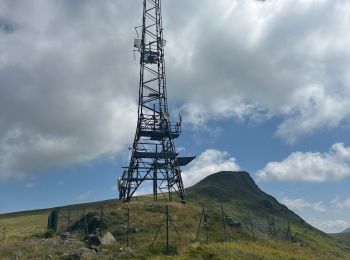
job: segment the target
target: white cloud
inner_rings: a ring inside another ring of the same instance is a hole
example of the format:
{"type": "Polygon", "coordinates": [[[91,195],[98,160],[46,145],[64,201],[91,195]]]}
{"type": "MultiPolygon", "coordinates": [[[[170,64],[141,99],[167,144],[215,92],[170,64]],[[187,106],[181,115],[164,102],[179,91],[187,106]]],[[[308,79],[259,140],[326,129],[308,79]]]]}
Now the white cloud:
{"type": "Polygon", "coordinates": [[[350,222],[342,219],[328,220],[322,220],[314,218],[308,218],[307,220],[310,224],[323,231],[327,233],[337,233],[342,231],[349,227],[350,227],[350,222]]]}
{"type": "Polygon", "coordinates": [[[342,200],[338,197],[337,197],[331,201],[331,204],[335,207],[339,209],[350,209],[350,198],[345,198],[347,199],[342,200]]]}
{"type": "MultiPolygon", "coordinates": [[[[350,14],[349,1],[320,1],[311,0],[303,1],[267,1],[263,3],[256,1],[238,1],[222,0],[214,3],[210,1],[201,1],[201,11],[193,13],[189,11],[182,14],[178,24],[186,24],[186,28],[170,26],[172,36],[169,40],[170,56],[169,76],[176,88],[171,91],[182,97],[185,96],[189,104],[184,107],[189,122],[199,126],[208,120],[233,117],[238,119],[255,118],[262,119],[277,115],[282,121],[275,134],[287,143],[292,143],[304,136],[324,128],[333,129],[350,119],[350,88],[349,81],[350,61],[349,63],[350,51],[347,47],[350,43],[350,37],[347,32],[350,25],[348,18],[350,14]],[[219,22],[216,17],[222,17],[219,22]]],[[[164,6],[169,6],[178,12],[175,3],[169,3],[164,6]]],[[[176,15],[166,14],[175,20],[176,15]]],[[[193,5],[198,4],[193,0],[193,5]]]]}
{"type": "Polygon", "coordinates": [[[282,203],[292,210],[298,211],[302,212],[305,209],[311,209],[315,211],[321,212],[325,212],[326,210],[326,209],[322,201],[316,202],[317,203],[312,203],[308,202],[303,199],[300,198],[296,199],[291,199],[287,197],[286,197],[282,199],[282,203]]]}
{"type": "MultiPolygon", "coordinates": [[[[186,188],[195,184],[209,175],[213,174],[220,171],[238,171],[240,168],[236,161],[235,157],[230,157],[227,152],[213,149],[207,149],[198,156],[195,160],[191,162],[188,168],[182,172],[182,178],[184,185],[186,188]]],[[[133,196],[139,196],[149,194],[153,194],[153,188],[151,182],[144,182],[137,190],[133,196]]],[[[117,186],[113,186],[112,189],[117,192],[117,186]]],[[[160,190],[157,191],[160,192],[160,190]]]]}
{"type": "Polygon", "coordinates": [[[238,171],[240,168],[236,161],[235,157],[230,157],[228,153],[223,151],[219,151],[214,149],[208,149],[203,152],[190,164],[189,168],[185,170],[182,174],[183,181],[185,186],[188,187],[193,185],[209,175],[221,171],[238,171]]]}
{"type": "Polygon", "coordinates": [[[301,136],[311,133],[317,129],[324,127],[333,128],[339,125],[344,119],[349,117],[350,111],[350,100],[340,96],[333,96],[328,93],[320,86],[308,86],[295,92],[295,98],[300,102],[304,104],[302,108],[297,112],[293,111],[289,117],[278,127],[276,134],[282,138],[286,139],[288,143],[293,143],[301,136]]]}
{"type": "Polygon", "coordinates": [[[81,194],[77,196],[76,200],[83,201],[89,198],[93,193],[92,191],[88,191],[86,192],[81,194]]]}
{"type": "Polygon", "coordinates": [[[25,185],[26,188],[30,189],[34,187],[35,185],[35,183],[31,182],[27,182],[25,185]]]}
{"type": "Polygon", "coordinates": [[[64,1],[56,2],[38,1],[30,5],[19,1],[14,9],[12,1],[0,1],[0,17],[2,21],[17,24],[12,32],[0,35],[0,181],[16,179],[43,172],[49,168],[70,165],[112,156],[121,151],[131,142],[136,122],[137,63],[132,60],[132,53],[116,51],[132,41],[132,28],[126,38],[124,32],[129,29],[130,20],[126,19],[125,11],[132,7],[123,2],[107,1],[102,5],[93,3],[93,1],[79,2],[64,1]]]}
{"type": "MultiPolygon", "coordinates": [[[[325,127],[331,129],[337,127],[349,119],[350,111],[350,58],[350,37],[348,33],[350,10],[348,1],[314,0],[257,1],[205,0],[180,0],[163,2],[165,34],[167,41],[166,53],[169,99],[169,105],[179,103],[185,114],[184,120],[197,126],[205,124],[209,121],[226,118],[262,120],[276,115],[283,121],[276,131],[276,135],[291,143],[306,135],[325,127]]],[[[136,1],[124,1],[106,0],[102,4],[95,1],[36,1],[30,4],[25,1],[16,2],[15,7],[12,0],[2,0],[0,7],[0,180],[15,179],[42,172],[51,167],[70,165],[117,154],[131,142],[136,120],[136,104],[138,81],[138,62],[134,62],[132,53],[133,27],[141,22],[142,5],[136,1]]]]}
{"type": "Polygon", "coordinates": [[[268,117],[264,112],[266,111],[260,111],[255,105],[244,102],[235,98],[227,99],[212,100],[206,104],[194,103],[187,103],[180,109],[184,114],[185,123],[189,123],[197,127],[203,127],[208,121],[212,120],[216,120],[228,118],[233,117],[239,120],[243,120],[248,118],[252,118],[257,121],[257,120],[268,117]]]}
{"type": "Polygon", "coordinates": [[[267,181],[295,181],[316,182],[337,181],[350,176],[350,147],[346,147],[343,143],[335,143],[327,153],[311,152],[295,152],[291,154],[286,158],[279,162],[270,162],[261,170],[257,172],[258,178],[267,181]]]}

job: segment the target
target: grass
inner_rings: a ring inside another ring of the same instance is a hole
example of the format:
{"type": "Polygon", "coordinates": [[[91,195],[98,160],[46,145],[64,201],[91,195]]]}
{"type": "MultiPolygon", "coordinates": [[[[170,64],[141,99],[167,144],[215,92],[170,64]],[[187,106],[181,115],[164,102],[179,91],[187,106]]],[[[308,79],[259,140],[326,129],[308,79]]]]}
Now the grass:
{"type": "Polygon", "coordinates": [[[350,232],[345,232],[341,233],[334,233],[329,235],[333,237],[337,240],[340,241],[349,247],[350,247],[350,232]]]}
{"type": "MultiPolygon", "coordinates": [[[[133,200],[129,205],[117,201],[104,205],[104,211],[112,214],[114,220],[104,232],[111,231],[117,239],[117,244],[105,247],[109,252],[98,258],[120,257],[128,259],[137,258],[163,259],[165,256],[165,230],[163,226],[153,246],[150,246],[158,227],[164,216],[165,205],[169,206],[170,214],[181,237],[181,242],[172,229],[170,233],[171,257],[175,259],[329,259],[346,258],[347,254],[335,240],[323,236],[312,229],[307,232],[302,226],[292,225],[293,234],[303,241],[302,243],[292,243],[278,240],[277,242],[271,237],[257,233],[258,241],[253,241],[248,229],[243,227],[233,233],[227,226],[227,238],[230,242],[223,242],[224,238],[222,219],[219,211],[220,207],[208,207],[207,212],[210,216],[208,229],[209,243],[205,244],[205,235],[203,225],[199,234],[199,242],[195,241],[198,223],[201,211],[200,203],[190,202],[186,204],[177,203],[155,202],[145,199],[133,200]],[[130,207],[130,226],[138,228],[139,233],[129,234],[130,246],[126,246],[125,228],[127,207],[130,207]]],[[[0,228],[5,225],[8,231],[8,241],[0,245],[0,259],[9,259],[14,256],[29,258],[43,258],[47,256],[60,257],[65,253],[75,251],[85,245],[79,241],[70,245],[62,244],[59,238],[44,239],[44,232],[47,221],[47,213],[22,217],[0,218],[0,228]]],[[[236,208],[225,205],[226,210],[229,214],[236,208]]],[[[96,210],[96,206],[87,209],[91,211],[96,210]]]]}
{"type": "MultiPolygon", "coordinates": [[[[345,246],[326,234],[312,227],[271,197],[263,192],[245,175],[234,176],[227,174],[223,174],[205,181],[188,190],[188,202],[184,204],[177,202],[153,201],[151,196],[139,197],[128,204],[115,200],[80,205],[70,206],[71,215],[78,221],[80,212],[85,208],[85,213],[103,209],[104,214],[108,214],[113,218],[102,231],[102,233],[109,231],[116,237],[118,243],[104,247],[104,253],[84,255],[88,259],[113,259],[117,258],[130,259],[164,259],[169,257],[176,259],[350,259],[350,253],[345,246]],[[165,225],[161,230],[152,247],[152,242],[159,225],[163,219],[166,204],[169,208],[169,212],[180,235],[180,241],[170,225],[170,255],[165,255],[165,225]],[[204,226],[201,226],[198,241],[196,241],[197,228],[202,209],[202,200],[206,208],[209,243],[206,243],[204,226]],[[226,217],[232,217],[241,223],[241,228],[229,227],[226,222],[226,237],[223,228],[223,220],[221,212],[221,201],[223,206],[226,217]],[[130,226],[139,232],[129,234],[129,246],[127,246],[126,227],[126,208],[130,208],[130,226]],[[268,232],[267,218],[275,218],[277,239],[268,232]],[[284,240],[289,219],[294,239],[294,243],[284,240]],[[253,222],[254,234],[257,241],[253,241],[252,233],[250,229],[249,220],[253,222]],[[238,181],[240,189],[231,187],[238,181]]],[[[0,215],[0,231],[6,226],[6,239],[0,243],[0,259],[10,259],[14,257],[44,259],[50,255],[54,258],[61,258],[65,253],[74,252],[85,246],[82,241],[80,232],[73,233],[75,240],[69,243],[62,242],[58,236],[49,237],[45,230],[47,225],[49,210],[29,213],[0,215]]],[[[62,209],[69,211],[67,207],[62,209]]]]}
{"type": "Polygon", "coordinates": [[[44,213],[32,215],[17,216],[4,218],[6,217],[0,218],[0,228],[1,236],[4,237],[4,227],[5,229],[5,235],[7,239],[18,238],[23,238],[31,236],[38,232],[46,230],[47,224],[48,212],[44,213]]]}

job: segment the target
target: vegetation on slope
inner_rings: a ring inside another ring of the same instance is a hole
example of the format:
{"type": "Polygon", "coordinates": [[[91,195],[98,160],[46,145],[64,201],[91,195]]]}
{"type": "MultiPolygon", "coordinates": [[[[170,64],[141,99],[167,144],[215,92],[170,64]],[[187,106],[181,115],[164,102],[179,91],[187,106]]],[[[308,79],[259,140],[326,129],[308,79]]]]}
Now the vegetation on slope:
{"type": "MultiPolygon", "coordinates": [[[[177,237],[170,224],[170,241],[171,257],[179,259],[187,259],[191,258],[204,259],[321,259],[350,258],[350,253],[344,246],[331,237],[307,224],[298,216],[267,194],[261,191],[248,174],[243,172],[221,172],[210,176],[187,190],[188,203],[182,204],[177,202],[153,201],[151,196],[139,197],[128,204],[117,200],[113,200],[82,205],[70,206],[72,212],[85,208],[86,212],[99,212],[102,207],[103,212],[111,217],[112,221],[102,228],[102,234],[109,231],[117,238],[117,244],[110,246],[106,246],[102,253],[84,255],[88,259],[112,259],[116,257],[127,258],[146,258],[163,259],[165,255],[165,225],[161,229],[152,247],[151,245],[159,225],[164,217],[165,205],[169,205],[169,211],[175,226],[180,235],[181,241],[177,237]],[[196,238],[198,225],[202,210],[202,201],[205,208],[208,227],[208,244],[206,241],[204,225],[200,227],[198,242],[196,238]],[[130,208],[130,227],[133,232],[129,234],[129,246],[127,245],[126,226],[126,218],[127,208],[130,208]],[[288,220],[292,229],[293,242],[286,240],[288,220]],[[275,222],[274,227],[267,224],[272,218],[275,222]]],[[[16,256],[23,258],[43,258],[49,255],[54,258],[61,257],[66,253],[73,252],[86,245],[81,241],[83,235],[78,231],[74,233],[75,239],[69,243],[61,241],[59,237],[45,238],[45,230],[49,211],[43,210],[32,214],[20,214],[0,216],[0,228],[6,227],[6,242],[0,243],[0,258],[4,259],[16,256]]]]}
{"type": "Polygon", "coordinates": [[[334,233],[330,234],[332,237],[346,245],[349,249],[350,247],[350,232],[342,232],[338,233],[334,233]]]}

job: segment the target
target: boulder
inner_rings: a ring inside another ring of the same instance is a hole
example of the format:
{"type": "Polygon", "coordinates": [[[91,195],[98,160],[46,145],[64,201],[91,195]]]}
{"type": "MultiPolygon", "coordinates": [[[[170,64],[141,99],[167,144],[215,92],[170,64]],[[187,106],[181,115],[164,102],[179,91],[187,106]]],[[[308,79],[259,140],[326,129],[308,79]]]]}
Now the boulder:
{"type": "Polygon", "coordinates": [[[225,219],[225,221],[229,226],[240,229],[241,227],[241,223],[237,220],[232,217],[226,216],[225,219]]]}
{"type": "Polygon", "coordinates": [[[112,222],[113,218],[111,214],[109,213],[103,213],[101,218],[100,212],[89,212],[84,216],[76,222],[73,223],[69,226],[68,231],[72,231],[79,230],[83,229],[90,233],[96,233],[97,230],[102,230],[100,229],[107,228],[112,222]]]}
{"type": "Polygon", "coordinates": [[[107,245],[115,243],[116,241],[115,237],[109,232],[107,232],[103,237],[101,241],[103,245],[107,245]]]}
{"type": "Polygon", "coordinates": [[[102,242],[100,237],[94,234],[89,234],[85,236],[84,241],[90,246],[97,246],[101,244],[101,242],[102,242]]]}

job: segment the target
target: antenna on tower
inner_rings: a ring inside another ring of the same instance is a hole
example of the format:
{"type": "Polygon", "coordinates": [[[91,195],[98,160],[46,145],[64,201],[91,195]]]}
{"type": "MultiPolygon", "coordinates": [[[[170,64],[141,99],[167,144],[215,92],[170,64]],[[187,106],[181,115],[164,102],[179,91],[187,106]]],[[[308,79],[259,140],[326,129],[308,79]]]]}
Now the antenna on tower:
{"type": "Polygon", "coordinates": [[[177,193],[181,200],[185,200],[185,192],[182,180],[181,171],[180,167],[185,166],[196,157],[179,157],[175,147],[174,140],[180,136],[181,130],[181,117],[179,122],[171,124],[168,110],[165,66],[164,55],[164,49],[166,42],[163,37],[162,19],[161,10],[161,0],[143,0],[143,12],[142,25],[135,28],[138,37],[134,40],[134,52],[140,53],[140,71],[139,92],[138,115],[137,127],[130,158],[129,166],[124,168],[124,172],[118,181],[119,199],[129,201],[143,182],[149,181],[153,182],[153,190],[154,200],[157,200],[158,193],[161,193],[172,201],[172,193],[177,193]]]}

